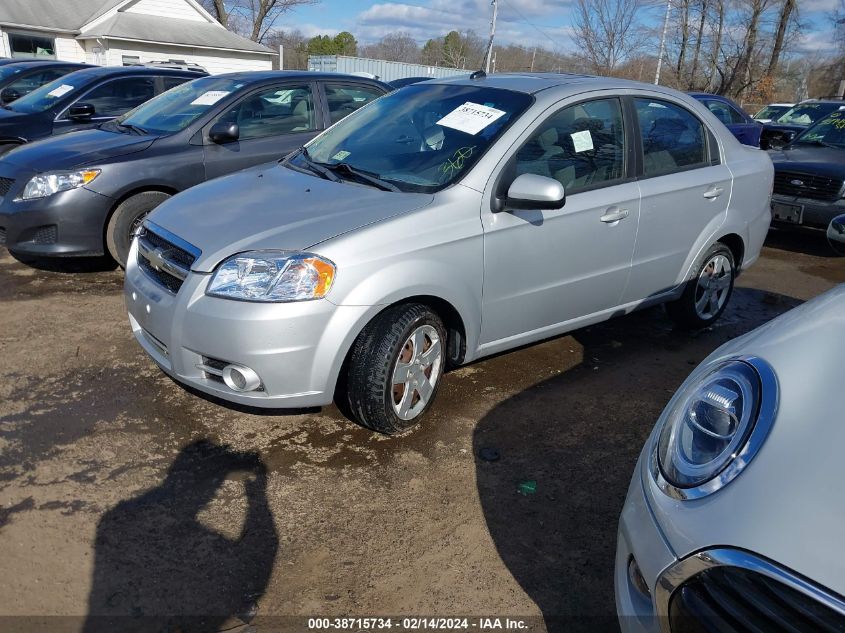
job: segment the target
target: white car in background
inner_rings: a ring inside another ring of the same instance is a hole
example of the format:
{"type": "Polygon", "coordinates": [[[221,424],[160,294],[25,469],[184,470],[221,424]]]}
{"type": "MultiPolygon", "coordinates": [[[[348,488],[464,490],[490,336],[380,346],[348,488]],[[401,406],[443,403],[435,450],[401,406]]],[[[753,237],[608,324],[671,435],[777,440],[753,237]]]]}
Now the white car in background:
{"type": "Polygon", "coordinates": [[[845,466],[842,454],[845,436],[841,401],[835,395],[842,390],[843,344],[845,331],[845,285],[841,285],[718,349],[693,372],[670,401],[640,455],[619,524],[615,580],[617,608],[622,632],[676,633],[707,632],[731,633],[796,631],[805,632],[845,631],[845,556],[841,548],[845,511],[841,498],[845,466]]]}
{"type": "Polygon", "coordinates": [[[765,106],[755,113],[752,118],[760,123],[770,123],[784,114],[796,104],[793,103],[774,103],[765,106]]]}

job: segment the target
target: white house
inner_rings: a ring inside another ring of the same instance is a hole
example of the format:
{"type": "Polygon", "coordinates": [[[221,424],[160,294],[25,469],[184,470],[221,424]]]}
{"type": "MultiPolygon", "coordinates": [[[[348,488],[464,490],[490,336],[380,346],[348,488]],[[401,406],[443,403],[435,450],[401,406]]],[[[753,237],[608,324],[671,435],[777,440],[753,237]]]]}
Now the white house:
{"type": "Polygon", "coordinates": [[[155,61],[179,60],[204,66],[211,74],[244,70],[267,70],[272,68],[274,51],[229,31],[220,24],[194,0],[0,0],[0,57],[45,57],[103,65],[125,65],[155,61]]]}

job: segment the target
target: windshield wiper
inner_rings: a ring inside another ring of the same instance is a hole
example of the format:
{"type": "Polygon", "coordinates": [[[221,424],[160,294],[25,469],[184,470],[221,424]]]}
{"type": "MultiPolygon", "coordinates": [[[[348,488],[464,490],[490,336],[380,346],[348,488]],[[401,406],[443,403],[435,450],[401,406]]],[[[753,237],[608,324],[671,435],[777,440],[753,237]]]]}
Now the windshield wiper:
{"type": "Polygon", "coordinates": [[[325,167],[334,171],[357,178],[360,181],[366,182],[382,190],[394,192],[400,192],[400,189],[394,185],[382,179],[378,176],[353,167],[346,163],[338,163],[334,164],[326,164],[325,167]]]}
{"type": "Polygon", "coordinates": [[[117,127],[128,129],[137,134],[142,135],[147,135],[148,131],[141,127],[132,124],[120,123],[116,123],[117,127]]]}
{"type": "MultiPolygon", "coordinates": [[[[312,160],[307,149],[303,146],[299,151],[299,156],[301,156],[307,168],[313,173],[315,173],[325,179],[340,183],[341,179],[333,173],[322,164],[312,160]]],[[[286,162],[290,165],[293,164],[289,161],[286,162]]]]}

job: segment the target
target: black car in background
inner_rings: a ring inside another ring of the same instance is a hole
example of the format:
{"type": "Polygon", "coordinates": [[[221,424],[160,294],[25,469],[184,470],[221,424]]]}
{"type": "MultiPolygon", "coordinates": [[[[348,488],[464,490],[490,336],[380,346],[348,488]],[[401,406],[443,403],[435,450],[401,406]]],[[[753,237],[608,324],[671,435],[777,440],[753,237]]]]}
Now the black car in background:
{"type": "Polygon", "coordinates": [[[827,229],[833,218],[845,212],[845,115],[845,111],[836,110],[799,135],[789,144],[782,149],[769,152],[775,169],[772,209],[773,222],[778,226],[799,225],[822,229],[827,229]]]}
{"type": "Polygon", "coordinates": [[[845,108],[845,100],[807,100],[799,103],[771,122],[765,124],[761,136],[760,145],[762,149],[778,149],[791,141],[799,134],[831,113],[845,108]]]}
{"type": "Polygon", "coordinates": [[[14,146],[61,133],[93,127],[119,116],[155,96],[186,81],[197,78],[197,72],[139,67],[90,67],[70,73],[40,87],[0,109],[0,154],[14,146]]]}
{"type": "Polygon", "coordinates": [[[369,102],[391,91],[389,86],[378,81],[354,76],[323,73],[268,71],[209,76],[187,83],[96,129],[82,131],[42,140],[13,150],[0,158],[0,240],[14,253],[42,256],[93,255],[108,253],[121,264],[125,263],[133,231],[147,214],[165,199],[198,183],[245,168],[280,159],[310,140],[319,132],[369,102]]]}
{"type": "Polygon", "coordinates": [[[51,61],[47,62],[43,61],[17,61],[16,63],[0,65],[0,106],[8,104],[31,92],[37,88],[53,81],[71,72],[92,67],[86,64],[67,62],[51,61]]]}

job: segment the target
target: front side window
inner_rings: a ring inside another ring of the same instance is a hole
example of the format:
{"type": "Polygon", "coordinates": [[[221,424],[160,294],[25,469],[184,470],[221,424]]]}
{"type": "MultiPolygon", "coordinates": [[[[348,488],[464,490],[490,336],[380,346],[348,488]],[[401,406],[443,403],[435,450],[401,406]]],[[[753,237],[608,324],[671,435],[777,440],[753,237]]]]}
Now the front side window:
{"type": "Polygon", "coordinates": [[[698,118],[681,106],[665,101],[654,99],[636,98],[634,101],[641,134],[643,154],[643,172],[646,177],[658,176],[709,164],[707,152],[706,132],[704,126],[698,118]]]}
{"type": "Polygon", "coordinates": [[[276,86],[253,93],[237,103],[221,115],[217,121],[237,124],[239,128],[239,140],[244,140],[317,130],[313,93],[309,84],[294,85],[276,86]]]}
{"type": "Polygon", "coordinates": [[[10,42],[12,58],[27,58],[40,57],[55,58],[55,40],[47,37],[10,33],[8,37],[10,42]]]}
{"type": "Polygon", "coordinates": [[[383,91],[371,86],[356,86],[326,83],[325,90],[332,124],[344,118],[361,107],[383,95],[383,91]]]}
{"type": "Polygon", "coordinates": [[[568,195],[587,188],[611,184],[625,177],[625,138],[621,105],[619,99],[611,98],[580,103],[566,107],[550,117],[516,153],[512,177],[528,173],[554,178],[562,184],[568,195]]]}
{"type": "Polygon", "coordinates": [[[93,105],[95,110],[94,117],[116,117],[125,113],[155,96],[154,77],[126,77],[105,82],[81,97],[79,102],[93,105]]]}
{"type": "Polygon", "coordinates": [[[372,102],[341,121],[307,145],[308,157],[298,154],[289,161],[295,168],[308,169],[308,160],[333,168],[343,165],[386,180],[401,191],[436,192],[461,178],[495,141],[507,126],[521,116],[534,100],[530,95],[509,90],[449,84],[423,84],[409,86],[372,102]]]}

